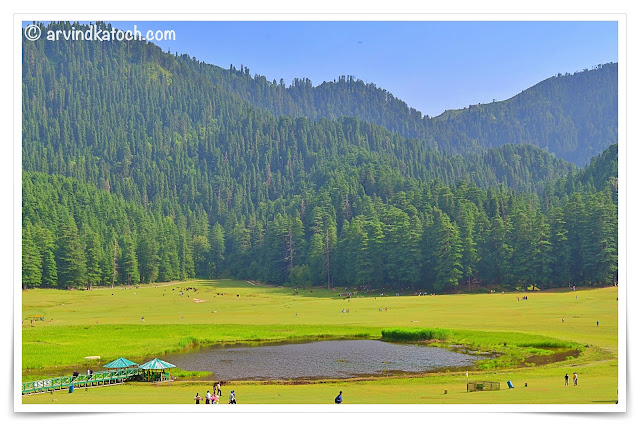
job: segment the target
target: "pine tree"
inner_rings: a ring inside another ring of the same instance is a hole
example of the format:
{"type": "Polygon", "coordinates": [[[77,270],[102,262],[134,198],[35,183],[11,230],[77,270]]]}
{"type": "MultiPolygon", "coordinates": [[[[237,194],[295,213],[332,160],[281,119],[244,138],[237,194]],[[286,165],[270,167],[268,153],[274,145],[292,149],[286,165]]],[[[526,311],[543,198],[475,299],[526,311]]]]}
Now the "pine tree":
{"type": "Polygon", "coordinates": [[[87,271],[87,285],[89,290],[91,290],[93,285],[99,283],[102,276],[101,263],[103,256],[102,248],[100,245],[99,239],[97,234],[89,229],[85,228],[83,232],[85,236],[86,257],[87,271]]]}
{"type": "Polygon", "coordinates": [[[324,266],[324,248],[323,235],[319,233],[315,233],[311,236],[309,251],[309,260],[310,274],[314,285],[321,285],[323,282],[326,283],[326,278],[324,266]]]}
{"type": "Polygon", "coordinates": [[[311,284],[311,275],[310,271],[309,266],[305,264],[306,265],[298,265],[294,266],[290,273],[289,277],[287,282],[291,285],[296,287],[301,287],[305,289],[311,284]]]}
{"type": "Polygon", "coordinates": [[[56,288],[58,283],[57,267],[55,257],[55,240],[53,232],[46,228],[35,227],[38,230],[34,230],[36,244],[40,249],[42,260],[41,271],[42,269],[42,286],[48,288],[56,288]]]}
{"type": "Polygon", "coordinates": [[[559,208],[555,208],[550,211],[550,238],[552,258],[551,263],[551,280],[555,287],[567,286],[571,277],[570,273],[571,251],[569,244],[567,235],[566,222],[564,218],[564,212],[559,208]]]}
{"type": "Polygon", "coordinates": [[[156,231],[147,218],[141,225],[138,231],[137,256],[139,265],[140,281],[144,283],[150,283],[155,281],[158,277],[159,261],[157,239],[156,231]]]}
{"type": "Polygon", "coordinates": [[[58,266],[58,280],[61,285],[70,288],[79,288],[87,284],[85,249],[78,234],[78,229],[72,216],[69,215],[61,220],[56,247],[56,263],[58,266]]]}
{"type": "Polygon", "coordinates": [[[564,207],[564,211],[567,224],[567,236],[570,249],[570,274],[571,278],[569,286],[578,284],[584,282],[585,275],[584,274],[585,252],[588,248],[585,240],[589,234],[582,196],[580,193],[574,193],[567,202],[564,207]]]}
{"type": "Polygon", "coordinates": [[[614,283],[617,275],[617,209],[613,202],[608,188],[602,193],[592,196],[588,203],[588,211],[586,219],[591,232],[585,235],[584,256],[584,270],[585,280],[591,283],[605,283],[610,284],[614,283]]]}
{"type": "Polygon", "coordinates": [[[179,278],[182,280],[194,277],[195,275],[195,267],[193,257],[193,248],[191,243],[192,241],[189,236],[187,231],[184,229],[180,232],[179,249],[180,273],[179,278]]]}
{"type": "Polygon", "coordinates": [[[164,282],[171,281],[179,278],[180,274],[180,263],[178,253],[178,245],[179,245],[177,228],[172,218],[168,217],[163,220],[159,233],[158,255],[159,257],[159,274],[158,279],[164,282]]]}
{"type": "MultiPolygon", "coordinates": [[[[217,221],[211,229],[210,236],[210,248],[209,257],[212,268],[213,277],[219,277],[224,265],[225,257],[225,237],[223,228],[217,221]]],[[[245,250],[250,249],[245,243],[245,250]]]]}
{"type": "Polygon", "coordinates": [[[123,235],[122,248],[122,263],[123,267],[122,274],[127,285],[136,284],[140,281],[140,276],[138,266],[138,262],[136,254],[136,248],[135,243],[130,233],[126,233],[123,235]]]}
{"type": "Polygon", "coordinates": [[[420,280],[424,288],[433,291],[436,278],[435,269],[437,264],[436,251],[437,238],[436,225],[433,215],[429,214],[425,215],[422,236],[420,243],[421,265],[420,276],[420,280]]]}
{"type": "Polygon", "coordinates": [[[451,287],[457,286],[462,276],[462,266],[461,262],[462,256],[462,252],[459,231],[456,225],[450,221],[449,217],[442,211],[436,210],[435,219],[436,240],[435,255],[436,260],[435,271],[436,275],[434,285],[435,290],[440,292],[451,287]]]}
{"type": "Polygon", "coordinates": [[[551,282],[552,276],[552,244],[550,241],[550,227],[546,220],[545,216],[538,211],[533,218],[533,239],[533,274],[529,281],[536,284],[539,289],[543,289],[551,282]]]}
{"type": "Polygon", "coordinates": [[[41,263],[42,263],[38,249],[33,240],[31,233],[30,225],[23,227],[22,238],[22,283],[23,289],[39,287],[42,279],[41,268],[41,263]]]}
{"type": "Polygon", "coordinates": [[[58,284],[58,278],[57,267],[54,253],[53,249],[46,249],[43,256],[42,269],[42,282],[43,286],[50,288],[56,288],[58,284]]]}
{"type": "Polygon", "coordinates": [[[462,278],[466,280],[469,286],[469,291],[471,291],[471,278],[475,275],[478,259],[477,245],[474,238],[475,218],[477,214],[477,210],[476,205],[468,201],[464,200],[458,202],[456,222],[460,230],[460,234],[462,254],[461,263],[463,273],[462,278]]]}
{"type": "Polygon", "coordinates": [[[368,283],[375,288],[379,288],[383,286],[385,281],[385,272],[384,267],[386,258],[384,248],[385,237],[381,222],[376,217],[370,217],[365,220],[363,228],[367,235],[366,243],[366,248],[370,274],[368,283]]]}
{"type": "Polygon", "coordinates": [[[193,238],[193,257],[196,276],[214,278],[214,273],[215,263],[210,260],[211,256],[210,254],[211,246],[207,237],[203,235],[195,235],[193,238]]]}

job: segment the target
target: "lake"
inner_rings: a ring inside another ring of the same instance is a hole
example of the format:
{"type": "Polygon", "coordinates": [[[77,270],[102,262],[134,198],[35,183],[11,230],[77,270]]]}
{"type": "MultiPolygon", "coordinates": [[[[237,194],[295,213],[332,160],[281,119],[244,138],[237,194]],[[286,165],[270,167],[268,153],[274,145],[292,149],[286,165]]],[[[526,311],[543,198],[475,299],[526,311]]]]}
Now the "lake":
{"type": "Polygon", "coordinates": [[[417,344],[391,343],[375,340],[327,340],[301,343],[287,343],[252,345],[238,345],[228,346],[214,345],[183,353],[166,355],[162,358],[184,370],[197,371],[211,371],[215,380],[266,380],[291,379],[345,378],[363,376],[426,372],[449,367],[454,368],[470,366],[482,357],[459,353],[446,349],[417,344]]]}

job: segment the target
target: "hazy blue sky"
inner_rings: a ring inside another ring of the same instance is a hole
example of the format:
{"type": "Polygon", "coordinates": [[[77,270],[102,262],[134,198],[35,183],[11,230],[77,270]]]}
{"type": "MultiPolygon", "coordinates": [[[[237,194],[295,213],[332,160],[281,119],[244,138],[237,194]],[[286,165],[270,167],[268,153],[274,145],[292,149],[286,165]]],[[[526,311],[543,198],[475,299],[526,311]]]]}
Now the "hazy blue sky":
{"type": "MultiPolygon", "coordinates": [[[[241,64],[249,67],[252,75],[256,73],[266,76],[270,80],[283,78],[287,85],[296,77],[307,77],[316,85],[343,75],[351,75],[386,89],[426,115],[437,115],[448,109],[506,99],[556,73],[574,72],[597,64],[618,61],[617,22],[150,22],[138,21],[138,28],[158,30],[173,29],[176,33],[176,42],[157,42],[164,50],[188,54],[206,62],[224,67],[234,64],[238,69],[241,64]]],[[[113,22],[114,26],[124,29],[133,28],[133,22],[113,22]]]]}

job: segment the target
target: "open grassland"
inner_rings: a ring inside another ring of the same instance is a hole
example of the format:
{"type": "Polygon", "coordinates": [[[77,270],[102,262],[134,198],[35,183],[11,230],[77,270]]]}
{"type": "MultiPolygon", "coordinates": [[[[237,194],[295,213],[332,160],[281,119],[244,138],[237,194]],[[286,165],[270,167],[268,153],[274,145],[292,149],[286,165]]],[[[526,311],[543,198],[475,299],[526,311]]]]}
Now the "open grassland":
{"type": "Polygon", "coordinates": [[[36,327],[23,331],[23,366],[28,370],[51,367],[75,366],[83,362],[85,356],[100,356],[106,363],[121,356],[138,362],[142,362],[162,354],[179,351],[200,344],[227,343],[270,340],[275,341],[296,339],[335,338],[380,338],[380,328],[345,326],[346,327],[331,326],[283,325],[276,326],[254,325],[211,325],[199,324],[189,325],[183,324],[133,325],[123,324],[118,325],[67,326],[55,327],[36,327]]]}
{"type": "MultiPolygon", "coordinates": [[[[521,384],[511,391],[465,393],[465,379],[463,373],[433,374],[411,378],[391,378],[363,381],[351,380],[310,384],[238,383],[233,385],[241,403],[328,403],[339,388],[351,397],[344,402],[355,403],[570,403],[614,402],[617,398],[617,315],[617,288],[528,293],[528,300],[522,300],[522,293],[431,296],[366,295],[349,299],[339,296],[341,290],[299,290],[253,285],[245,281],[203,281],[131,288],[109,288],[81,291],[34,290],[23,292],[23,315],[45,314],[45,321],[32,325],[26,320],[23,327],[23,379],[56,375],[82,365],[85,356],[99,355],[105,363],[119,356],[141,361],[154,356],[199,344],[227,342],[324,338],[381,338],[382,330],[445,329],[447,341],[477,347],[509,350],[515,347],[529,346],[531,355],[544,354],[547,347],[578,347],[583,351],[578,358],[543,366],[494,370],[495,365],[485,364],[489,370],[472,372],[473,378],[494,377],[504,386],[507,379],[521,384]],[[583,382],[571,392],[564,388],[563,375],[577,370],[583,382]],[[188,287],[196,287],[197,291],[183,291],[188,287]]],[[[131,384],[92,389],[72,394],[35,395],[23,397],[24,403],[192,403],[195,392],[205,393],[207,384],[175,382],[161,386],[131,384]]]]}
{"type": "MultiPolygon", "coordinates": [[[[406,378],[402,377],[371,380],[357,380],[323,381],[305,384],[245,382],[237,382],[224,386],[221,403],[226,403],[229,391],[234,390],[240,404],[331,404],[338,391],[342,390],[345,404],[557,404],[614,404],[617,400],[617,362],[606,362],[589,366],[573,367],[569,361],[547,366],[509,370],[499,370],[489,373],[470,373],[470,381],[486,380],[500,382],[502,390],[487,392],[466,392],[466,378],[463,372],[431,374],[424,377],[406,378]],[[579,385],[565,387],[563,376],[575,370],[580,374],[579,385]],[[515,389],[507,389],[506,380],[510,380],[515,384],[515,389]]],[[[60,392],[23,396],[23,403],[30,404],[193,404],[196,391],[203,395],[212,388],[212,382],[175,382],[167,384],[149,385],[134,383],[101,388],[79,389],[72,394],[60,392]]],[[[216,411],[216,407],[199,409],[216,411]]]]}

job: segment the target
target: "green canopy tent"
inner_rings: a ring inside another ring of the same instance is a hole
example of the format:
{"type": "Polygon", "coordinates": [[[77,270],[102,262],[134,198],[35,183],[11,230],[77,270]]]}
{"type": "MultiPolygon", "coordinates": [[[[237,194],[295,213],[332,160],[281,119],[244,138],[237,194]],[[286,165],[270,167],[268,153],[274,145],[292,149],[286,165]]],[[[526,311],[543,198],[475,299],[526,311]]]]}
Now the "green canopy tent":
{"type": "Polygon", "coordinates": [[[169,372],[164,372],[177,366],[162,360],[156,358],[143,364],[139,368],[143,370],[143,379],[146,381],[161,381],[170,380],[170,376],[169,372]]]}
{"type": "Polygon", "coordinates": [[[105,368],[114,368],[112,369],[126,368],[134,366],[138,366],[138,364],[122,357],[119,358],[111,362],[104,365],[105,368]]]}
{"type": "Polygon", "coordinates": [[[138,364],[122,357],[102,366],[108,369],[114,369],[118,371],[109,374],[116,374],[115,379],[117,383],[118,380],[123,381],[127,378],[129,378],[131,374],[136,374],[138,365],[138,364]],[[129,371],[134,368],[136,369],[136,371],[129,371]]]}

